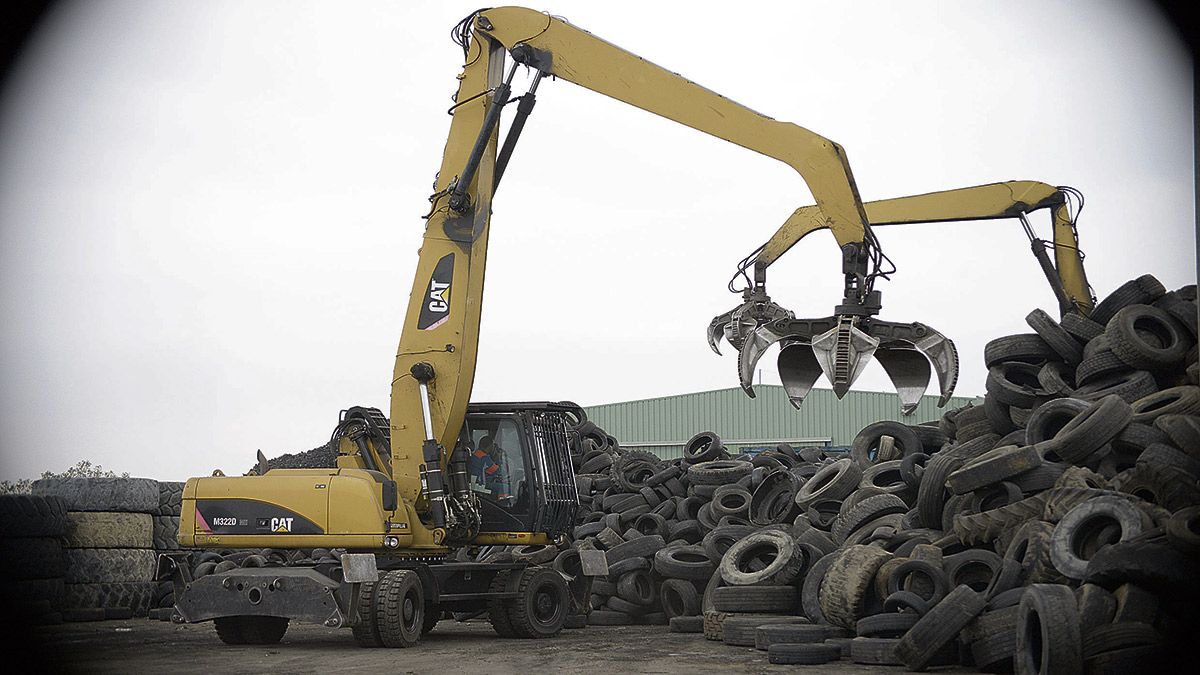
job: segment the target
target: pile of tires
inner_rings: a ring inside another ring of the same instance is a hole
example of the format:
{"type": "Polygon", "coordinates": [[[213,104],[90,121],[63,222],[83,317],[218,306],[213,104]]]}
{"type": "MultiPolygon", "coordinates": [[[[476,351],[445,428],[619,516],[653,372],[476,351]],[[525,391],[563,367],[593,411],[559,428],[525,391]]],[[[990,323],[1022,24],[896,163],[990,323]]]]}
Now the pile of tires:
{"type": "Polygon", "coordinates": [[[64,591],[65,558],[59,538],[63,535],[66,522],[66,503],[59,498],[24,494],[0,495],[0,580],[0,600],[6,608],[20,608],[21,618],[43,625],[60,623],[64,591]]]}
{"type": "MultiPolygon", "coordinates": [[[[159,494],[158,505],[152,517],[152,545],[156,554],[171,553],[181,551],[177,536],[179,525],[182,496],[184,482],[166,481],[158,481],[159,494]]],[[[158,581],[148,615],[154,619],[169,620],[174,606],[174,587],[170,580],[158,581]]]]}
{"type": "Polygon", "coordinates": [[[155,598],[157,586],[154,580],[156,556],[153,546],[153,515],[159,506],[159,490],[157,481],[141,478],[56,478],[34,481],[32,496],[58,500],[66,507],[60,542],[65,560],[62,618],[68,621],[83,621],[146,616],[155,598]]]}
{"type": "Polygon", "coordinates": [[[1130,281],[1099,303],[1089,319],[1070,315],[1060,323],[1036,310],[1027,318],[1035,333],[996,339],[984,350],[990,378],[983,404],[947,412],[937,424],[875,423],[860,431],[849,458],[825,457],[819,450],[782,447],[755,457],[728,458],[715,434],[698,434],[681,460],[658,463],[617,451],[583,458],[593,470],[579,476],[583,510],[574,545],[615,552],[609,578],[592,586],[590,623],[636,623],[663,613],[675,629],[767,651],[770,662],[819,664],[842,658],[869,665],[902,665],[914,669],[959,663],[991,672],[1138,672],[1183,658],[1200,612],[1200,419],[1200,389],[1197,385],[1195,286],[1168,293],[1150,275],[1130,281]],[[645,540],[632,557],[624,547],[645,540]],[[658,598],[645,591],[657,583],[658,598]]]}

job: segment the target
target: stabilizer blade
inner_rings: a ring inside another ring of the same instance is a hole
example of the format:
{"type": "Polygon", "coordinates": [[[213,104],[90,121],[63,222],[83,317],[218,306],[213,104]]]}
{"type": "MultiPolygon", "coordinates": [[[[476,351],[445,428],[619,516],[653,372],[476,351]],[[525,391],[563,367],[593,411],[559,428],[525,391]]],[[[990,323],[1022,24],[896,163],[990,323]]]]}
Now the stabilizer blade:
{"type": "Polygon", "coordinates": [[[782,345],[777,363],[781,380],[790,402],[796,409],[800,408],[804,400],[811,390],[822,371],[810,344],[799,341],[792,341],[782,345]]]}

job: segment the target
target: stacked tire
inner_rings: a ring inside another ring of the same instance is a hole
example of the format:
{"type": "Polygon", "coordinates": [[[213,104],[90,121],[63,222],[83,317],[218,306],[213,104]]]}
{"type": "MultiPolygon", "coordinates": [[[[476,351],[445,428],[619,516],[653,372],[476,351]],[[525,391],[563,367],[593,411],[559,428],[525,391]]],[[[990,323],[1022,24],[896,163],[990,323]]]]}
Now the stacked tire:
{"type": "MultiPolygon", "coordinates": [[[[177,536],[178,532],[182,497],[184,482],[160,481],[158,485],[159,493],[158,506],[152,517],[152,544],[156,554],[176,552],[181,550],[177,536]]],[[[174,590],[172,581],[167,580],[158,582],[149,613],[150,617],[161,620],[169,620],[174,606],[174,590]]]]}
{"type": "Polygon", "coordinates": [[[62,618],[72,621],[97,620],[145,616],[155,599],[157,586],[154,580],[156,554],[153,545],[153,516],[159,505],[158,481],[140,478],[72,478],[38,480],[33,483],[33,495],[61,500],[66,506],[65,523],[61,540],[66,562],[62,618]]]}
{"type": "Polygon", "coordinates": [[[65,559],[59,538],[63,535],[66,519],[66,503],[59,498],[24,494],[0,495],[0,580],[0,599],[7,608],[20,608],[23,620],[27,617],[37,624],[51,624],[60,622],[64,588],[65,559]]]}

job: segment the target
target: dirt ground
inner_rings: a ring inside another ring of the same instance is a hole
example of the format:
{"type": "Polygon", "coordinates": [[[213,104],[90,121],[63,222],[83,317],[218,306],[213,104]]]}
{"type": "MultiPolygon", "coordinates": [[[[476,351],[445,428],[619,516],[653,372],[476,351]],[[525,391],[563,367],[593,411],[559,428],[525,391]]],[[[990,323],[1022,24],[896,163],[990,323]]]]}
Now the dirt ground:
{"type": "Polygon", "coordinates": [[[805,668],[808,672],[837,674],[903,672],[902,668],[858,666],[847,661],[819,666],[781,666],[769,664],[765,652],[707,641],[701,635],[670,633],[665,626],[594,627],[567,631],[549,640],[499,640],[487,623],[444,621],[415,648],[402,650],[359,648],[348,631],[294,623],[279,645],[267,647],[232,647],[220,643],[211,624],[180,625],[143,619],[65,624],[39,628],[24,639],[23,650],[50,672],[129,673],[136,675],[186,672],[271,674],[380,672],[473,674],[540,673],[773,673],[805,668]]]}

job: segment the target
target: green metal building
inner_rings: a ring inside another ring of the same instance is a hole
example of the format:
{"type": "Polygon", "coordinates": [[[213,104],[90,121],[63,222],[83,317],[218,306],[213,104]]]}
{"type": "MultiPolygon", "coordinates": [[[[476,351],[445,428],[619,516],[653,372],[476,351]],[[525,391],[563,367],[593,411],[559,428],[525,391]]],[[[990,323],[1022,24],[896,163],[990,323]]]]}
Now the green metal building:
{"type": "Polygon", "coordinates": [[[895,420],[913,424],[939,418],[944,410],[962,406],[976,399],[969,397],[953,397],[944,409],[937,408],[937,396],[925,396],[916,412],[908,418],[901,418],[898,395],[891,393],[850,391],[840,402],[830,389],[813,389],[799,410],[793,409],[780,385],[755,385],[756,398],[748,398],[739,387],[586,407],[589,419],[618,439],[622,447],[651,451],[667,459],[681,456],[684,444],[697,432],[716,431],[730,450],[739,451],[773,448],[777,443],[786,442],[796,446],[848,446],[863,427],[880,420],[895,420]]]}

